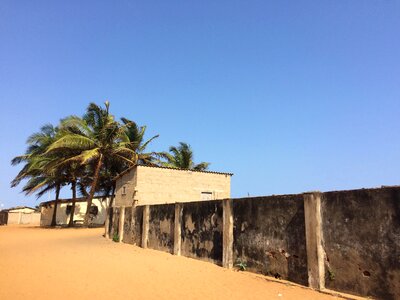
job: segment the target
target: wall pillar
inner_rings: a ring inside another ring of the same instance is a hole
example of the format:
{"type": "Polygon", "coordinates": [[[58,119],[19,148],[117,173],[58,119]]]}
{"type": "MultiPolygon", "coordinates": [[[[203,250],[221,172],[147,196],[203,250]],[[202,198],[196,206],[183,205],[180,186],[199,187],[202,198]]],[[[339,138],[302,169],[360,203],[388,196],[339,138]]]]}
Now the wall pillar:
{"type": "Polygon", "coordinates": [[[109,207],[106,208],[106,213],[105,226],[104,224],[105,228],[105,238],[109,239],[109,225],[110,215],[110,211],[111,211],[109,207]]]}
{"type": "Polygon", "coordinates": [[[223,255],[222,262],[222,266],[229,269],[233,267],[233,221],[232,202],[231,198],[222,200],[223,208],[223,255]]]}
{"type": "Polygon", "coordinates": [[[324,251],[322,245],[322,228],[321,205],[321,192],[303,193],[304,203],[305,224],[306,236],[307,259],[308,271],[308,278],[309,286],[312,288],[321,290],[325,288],[325,278],[324,255],[324,251]]]}
{"type": "Polygon", "coordinates": [[[124,234],[124,229],[125,213],[125,206],[121,206],[120,209],[119,227],[119,242],[122,242],[124,234]]]}
{"type": "Polygon", "coordinates": [[[142,248],[147,248],[149,236],[148,237],[149,231],[149,225],[150,211],[150,207],[149,205],[145,205],[143,210],[143,214],[142,233],[142,248]]]}
{"type": "Polygon", "coordinates": [[[183,206],[181,203],[176,203],[175,206],[175,210],[174,229],[174,249],[173,253],[176,255],[180,256],[181,254],[181,243],[182,239],[181,234],[182,218],[183,206]]]}
{"type": "Polygon", "coordinates": [[[18,224],[21,224],[22,222],[22,212],[19,212],[18,220],[18,224]]]}

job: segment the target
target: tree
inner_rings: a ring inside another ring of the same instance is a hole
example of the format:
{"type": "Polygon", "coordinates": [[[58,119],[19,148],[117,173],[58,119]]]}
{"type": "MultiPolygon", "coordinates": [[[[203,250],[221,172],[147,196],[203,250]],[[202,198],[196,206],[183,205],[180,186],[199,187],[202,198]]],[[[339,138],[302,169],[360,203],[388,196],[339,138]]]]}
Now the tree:
{"type": "Polygon", "coordinates": [[[180,142],[178,147],[172,146],[168,149],[170,153],[164,152],[163,155],[167,161],[162,163],[163,166],[175,168],[188,169],[197,170],[202,171],[207,169],[210,163],[204,162],[197,164],[193,163],[193,152],[189,144],[182,142],[180,142]]]}
{"type": "Polygon", "coordinates": [[[72,163],[76,163],[79,165],[87,165],[90,172],[87,176],[91,177],[90,191],[87,197],[87,209],[84,221],[85,226],[89,226],[90,209],[94,195],[98,188],[101,169],[105,167],[105,162],[109,160],[115,160],[130,166],[137,163],[137,156],[134,150],[129,148],[129,139],[126,133],[126,129],[119,122],[115,121],[113,116],[109,113],[109,102],[107,100],[103,109],[92,102],[88,107],[86,113],[82,118],[75,116],[68,117],[61,122],[60,129],[63,133],[61,137],[53,143],[48,149],[46,153],[58,153],[63,152],[67,154],[60,162],[59,165],[66,165],[72,163]]]}
{"type": "Polygon", "coordinates": [[[32,134],[27,141],[28,147],[24,155],[18,156],[12,159],[11,163],[13,166],[24,162],[24,166],[11,183],[12,188],[18,186],[22,181],[27,180],[26,184],[23,186],[22,191],[29,195],[37,192],[37,198],[39,198],[49,191],[54,190],[56,194],[51,226],[55,226],[58,201],[61,188],[66,183],[65,178],[61,172],[46,167],[50,162],[54,161],[55,157],[50,155],[45,155],[48,148],[57,138],[59,134],[58,128],[48,123],[41,128],[40,132],[32,134]]]}

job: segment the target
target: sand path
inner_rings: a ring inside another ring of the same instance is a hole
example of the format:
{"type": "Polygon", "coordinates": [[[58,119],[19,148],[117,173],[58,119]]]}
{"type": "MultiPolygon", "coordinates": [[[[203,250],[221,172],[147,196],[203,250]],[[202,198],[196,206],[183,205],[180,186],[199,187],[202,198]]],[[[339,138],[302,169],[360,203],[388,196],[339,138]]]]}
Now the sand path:
{"type": "Polygon", "coordinates": [[[338,299],[337,297],[319,293],[311,290],[286,284],[270,282],[259,276],[225,269],[212,264],[153,250],[146,250],[131,245],[114,243],[102,237],[103,229],[47,229],[24,227],[0,226],[0,299],[167,299],[264,299],[338,299]]]}

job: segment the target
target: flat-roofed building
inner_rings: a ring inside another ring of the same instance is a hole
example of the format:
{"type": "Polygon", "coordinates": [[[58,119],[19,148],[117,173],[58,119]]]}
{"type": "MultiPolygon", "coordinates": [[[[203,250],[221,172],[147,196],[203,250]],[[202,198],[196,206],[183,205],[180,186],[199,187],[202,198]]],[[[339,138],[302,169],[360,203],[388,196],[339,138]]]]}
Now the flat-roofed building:
{"type": "MultiPolygon", "coordinates": [[[[109,198],[99,197],[94,197],[92,201],[91,209],[90,214],[90,225],[102,225],[105,223],[106,213],[106,209],[108,204],[109,198]]],[[[70,219],[72,211],[72,199],[61,199],[57,201],[56,221],[56,225],[67,225],[70,219]]],[[[55,204],[55,200],[50,200],[52,201],[42,202],[40,205],[41,218],[40,223],[41,226],[50,226],[52,220],[55,204]]],[[[87,198],[77,198],[76,201],[74,215],[74,224],[83,224],[83,223],[87,208],[87,198]]]]}
{"type": "Polygon", "coordinates": [[[137,205],[147,205],[169,203],[184,202],[203,201],[228,198],[230,197],[230,181],[233,174],[227,173],[208,171],[201,171],[161,167],[139,166],[132,167],[119,175],[116,179],[116,183],[115,200],[113,206],[117,207],[137,205]]]}

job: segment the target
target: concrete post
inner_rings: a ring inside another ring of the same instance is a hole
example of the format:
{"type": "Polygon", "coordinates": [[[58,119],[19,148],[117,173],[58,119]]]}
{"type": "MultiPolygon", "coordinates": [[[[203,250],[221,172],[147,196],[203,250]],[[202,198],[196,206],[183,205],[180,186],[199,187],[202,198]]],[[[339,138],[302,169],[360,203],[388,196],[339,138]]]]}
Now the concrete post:
{"type": "Polygon", "coordinates": [[[105,227],[105,238],[109,239],[109,227],[110,213],[110,209],[111,208],[107,207],[106,212],[105,227]]]}
{"type": "Polygon", "coordinates": [[[231,198],[222,200],[223,208],[223,254],[222,263],[223,267],[230,269],[233,267],[233,221],[232,202],[231,198]]]}
{"type": "Polygon", "coordinates": [[[174,229],[174,254],[180,256],[181,254],[181,239],[182,241],[181,235],[182,217],[183,207],[181,203],[176,203],[175,206],[175,210],[174,229]]]}
{"type": "Polygon", "coordinates": [[[119,242],[122,242],[124,234],[124,229],[125,213],[125,206],[121,206],[120,209],[119,227],[119,242]]]}
{"type": "Polygon", "coordinates": [[[145,205],[144,207],[143,214],[142,233],[142,248],[147,248],[148,244],[149,225],[150,211],[150,207],[149,205],[145,205]]]}
{"type": "Polygon", "coordinates": [[[325,288],[325,279],[324,256],[324,251],[322,245],[322,228],[321,205],[321,192],[303,193],[304,201],[305,224],[306,236],[307,259],[308,271],[308,278],[309,286],[312,288],[321,290],[325,288]]]}

